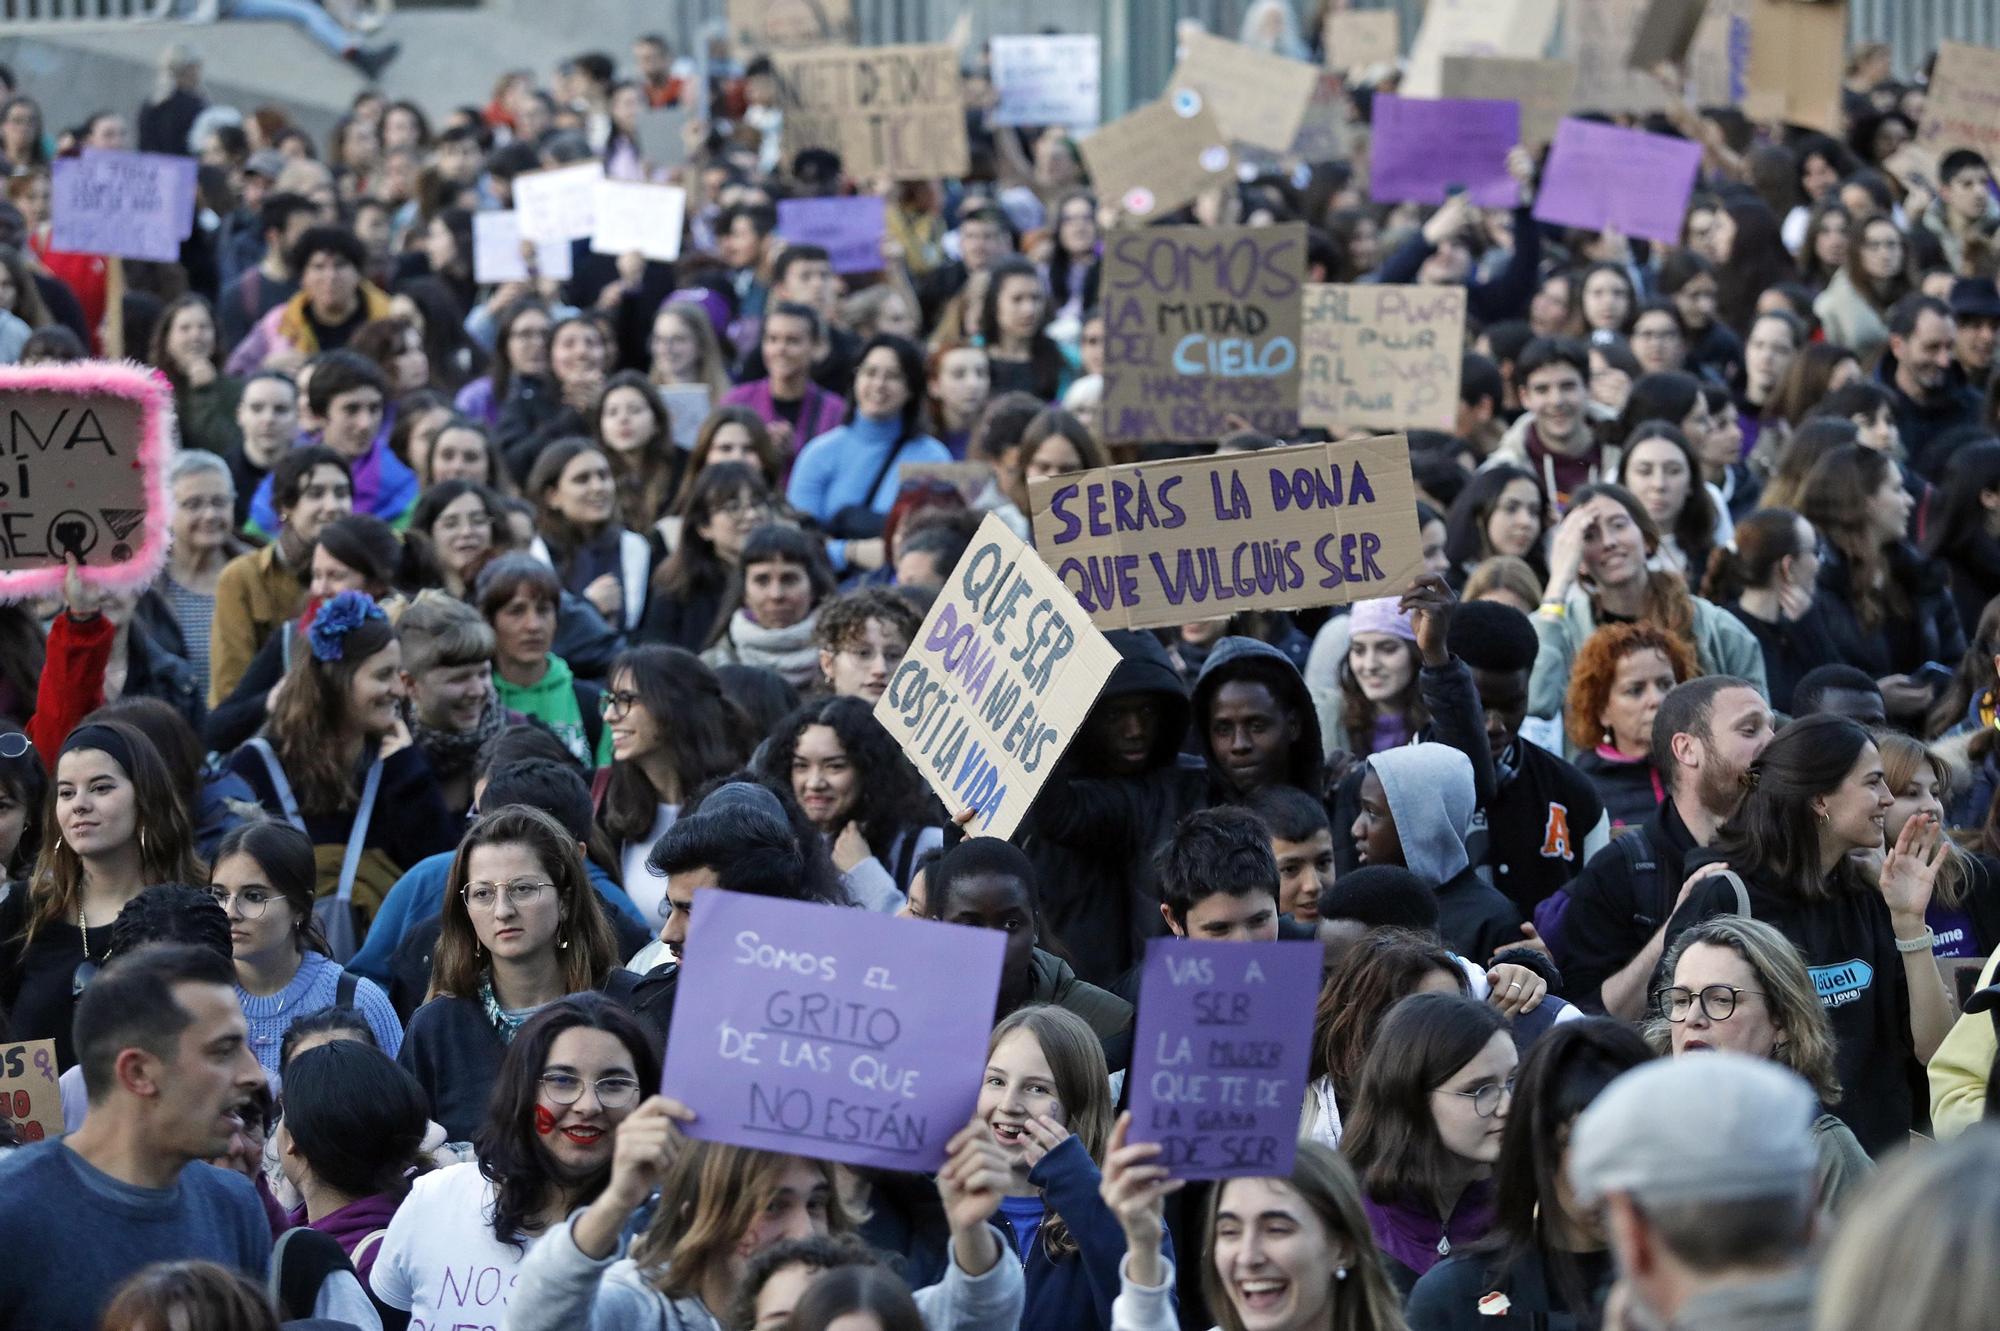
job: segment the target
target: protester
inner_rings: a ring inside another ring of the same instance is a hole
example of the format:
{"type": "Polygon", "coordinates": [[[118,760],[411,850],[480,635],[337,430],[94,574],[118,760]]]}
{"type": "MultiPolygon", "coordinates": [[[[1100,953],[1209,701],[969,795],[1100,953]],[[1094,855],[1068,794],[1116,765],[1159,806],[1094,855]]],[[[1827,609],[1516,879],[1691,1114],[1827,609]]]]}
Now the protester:
{"type": "Polygon", "coordinates": [[[1575,764],[1592,782],[1615,836],[1649,817],[1666,796],[1654,764],[1649,761],[1654,719],[1665,696],[1695,673],[1688,647],[1671,635],[1644,623],[1611,624],[1599,628],[1585,641],[1573,664],[1565,703],[1566,737],[1576,755],[1575,764]]]}

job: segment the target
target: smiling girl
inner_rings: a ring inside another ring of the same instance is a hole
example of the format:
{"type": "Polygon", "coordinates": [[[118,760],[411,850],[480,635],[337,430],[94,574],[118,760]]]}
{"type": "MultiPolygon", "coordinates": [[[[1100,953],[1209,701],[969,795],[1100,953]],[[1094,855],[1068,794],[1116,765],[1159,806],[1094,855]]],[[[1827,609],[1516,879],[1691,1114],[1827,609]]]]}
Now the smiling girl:
{"type": "Polygon", "coordinates": [[[529,551],[558,571],[565,589],[590,601],[613,626],[630,632],[642,621],[653,556],[646,537],[625,527],[621,521],[618,490],[611,463],[604,449],[587,438],[561,439],[538,454],[524,488],[538,508],[538,534],[529,551]]]}

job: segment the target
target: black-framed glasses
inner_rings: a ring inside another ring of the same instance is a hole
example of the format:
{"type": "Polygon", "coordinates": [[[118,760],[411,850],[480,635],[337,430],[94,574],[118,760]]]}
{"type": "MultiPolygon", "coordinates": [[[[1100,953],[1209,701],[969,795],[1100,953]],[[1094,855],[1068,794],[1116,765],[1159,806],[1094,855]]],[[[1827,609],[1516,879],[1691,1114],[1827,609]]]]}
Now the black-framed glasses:
{"type": "Polygon", "coordinates": [[[606,718],[616,719],[625,715],[640,699],[640,695],[634,691],[624,690],[620,691],[606,691],[601,697],[601,711],[606,718]]]}
{"type": "Polygon", "coordinates": [[[524,879],[505,883],[478,881],[469,882],[461,892],[469,909],[482,912],[492,911],[496,908],[503,892],[510,903],[517,909],[524,909],[537,901],[556,886],[551,882],[524,879]]]}
{"type": "Polygon", "coordinates": [[[247,888],[235,893],[221,887],[210,887],[209,894],[219,907],[227,914],[233,901],[243,919],[252,920],[262,917],[268,905],[275,894],[262,888],[247,888]]]}
{"type": "Polygon", "coordinates": [[[588,1083],[582,1078],[567,1072],[546,1072],[538,1079],[543,1093],[552,1103],[563,1106],[574,1105],[580,1098],[587,1083],[593,1088],[598,1102],[604,1109],[623,1109],[636,1105],[644,1089],[636,1079],[620,1076],[610,1076],[588,1083]]]}
{"type": "Polygon", "coordinates": [[[1500,1112],[1507,1098],[1512,1096],[1516,1082],[1510,1078],[1505,1081],[1485,1084],[1473,1091],[1444,1091],[1444,1093],[1472,1100],[1475,1114],[1482,1118],[1493,1118],[1500,1112]]]}
{"type": "Polygon", "coordinates": [[[1736,1009],[1739,998],[1744,995],[1763,996],[1761,991],[1753,991],[1719,983],[1706,986],[1697,992],[1681,986],[1667,987],[1661,994],[1661,1008],[1667,1020],[1674,1023],[1684,1022],[1698,1001],[1705,1018],[1716,1022],[1728,1020],[1736,1009]]]}
{"type": "Polygon", "coordinates": [[[16,731],[8,731],[0,734],[0,758],[17,759],[27,754],[33,747],[32,742],[24,732],[16,731]]]}

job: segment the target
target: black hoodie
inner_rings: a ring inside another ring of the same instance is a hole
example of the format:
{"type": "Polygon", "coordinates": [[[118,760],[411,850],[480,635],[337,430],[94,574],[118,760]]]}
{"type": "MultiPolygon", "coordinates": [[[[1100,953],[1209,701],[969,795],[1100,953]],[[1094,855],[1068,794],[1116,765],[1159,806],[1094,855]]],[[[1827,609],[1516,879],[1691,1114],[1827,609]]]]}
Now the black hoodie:
{"type": "Polygon", "coordinates": [[[1193,716],[1199,752],[1205,756],[1211,777],[1211,803],[1229,802],[1238,796],[1233,785],[1220,770],[1207,739],[1209,714],[1216,693],[1223,683],[1247,679],[1266,684],[1298,718],[1301,731],[1291,747],[1286,782],[1319,798],[1323,795],[1323,752],[1317,710],[1296,664],[1281,650],[1253,637],[1229,636],[1215,643],[1201,666],[1192,693],[1193,716]]]}

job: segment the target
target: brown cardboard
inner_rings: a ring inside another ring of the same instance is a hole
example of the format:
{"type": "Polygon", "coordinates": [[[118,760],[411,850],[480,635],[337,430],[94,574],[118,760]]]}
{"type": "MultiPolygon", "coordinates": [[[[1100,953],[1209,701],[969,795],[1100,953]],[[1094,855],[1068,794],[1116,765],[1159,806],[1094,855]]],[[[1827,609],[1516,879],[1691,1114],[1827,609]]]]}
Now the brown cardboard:
{"type": "Polygon", "coordinates": [[[1168,99],[1178,90],[1192,88],[1202,94],[1228,140],[1273,154],[1289,151],[1318,86],[1319,68],[1204,33],[1190,32],[1182,39],[1181,56],[1169,86],[1168,99]]]}
{"type": "Polygon", "coordinates": [[[1307,163],[1351,160],[1353,152],[1348,100],[1340,76],[1332,73],[1321,73],[1317,80],[1317,86],[1289,151],[1290,156],[1307,163]]]}
{"type": "Polygon", "coordinates": [[[1106,321],[1105,384],[1098,420],[1104,441],[1215,441],[1230,428],[1225,419],[1237,415],[1255,430],[1282,438],[1297,431],[1298,417],[1300,292],[1304,284],[1306,233],[1302,223],[1262,227],[1176,226],[1114,229],[1107,238],[1100,282],[1100,304],[1106,321]]]}
{"type": "Polygon", "coordinates": [[[1328,13],[1323,28],[1327,67],[1338,70],[1352,71],[1375,65],[1395,63],[1400,54],[1400,29],[1398,12],[1393,9],[1337,10],[1328,13]]]}
{"type": "Polygon", "coordinates": [[[1447,55],[1542,57],[1555,30],[1560,0],[1429,0],[1410,54],[1410,63],[1398,90],[1402,96],[1440,97],[1441,61],[1447,55]]]}
{"type": "Polygon", "coordinates": [[[1204,190],[1232,183],[1230,150],[1215,115],[1198,92],[1185,90],[1142,106],[1084,137],[1079,145],[1098,198],[1138,221],[1171,213],[1187,204],[1204,190]]]}
{"type": "MultiPolygon", "coordinates": [[[[1566,0],[1561,54],[1579,64],[1579,77],[1571,108],[1581,111],[1645,113],[1661,110],[1666,104],[1665,91],[1655,79],[1637,73],[1627,65],[1634,31],[1649,0],[1566,0]]],[[[1698,106],[1734,105],[1743,79],[1743,48],[1747,46],[1750,0],[1709,0],[1685,62],[1689,93],[1698,106]]]]}
{"type": "Polygon", "coordinates": [[[949,45],[907,45],[866,48],[845,47],[773,54],[783,116],[783,156],[788,162],[804,149],[820,146],[839,153],[846,174],[857,179],[879,173],[901,180],[965,175],[969,162],[958,52],[949,45]]]}
{"type": "Polygon", "coordinates": [[[1681,66],[1685,61],[1705,12],[1707,0],[1648,0],[1637,26],[1626,61],[1627,68],[1649,73],[1663,62],[1681,66]]]}
{"type": "Polygon", "coordinates": [[[899,485],[905,488],[915,485],[934,483],[945,485],[957,491],[970,502],[983,492],[994,480],[994,468],[990,462],[967,460],[942,463],[903,463],[898,468],[899,485]]]}
{"type": "Polygon", "coordinates": [[[0,1116],[13,1121],[17,1142],[30,1143],[55,1139],[64,1133],[64,1123],[53,1039],[44,1039],[0,1045],[0,1116]]]}
{"type": "Polygon", "coordinates": [[[144,538],[149,505],[148,478],[139,461],[142,443],[142,411],[131,399],[84,393],[10,391],[0,396],[0,573],[42,569],[63,563],[66,553],[75,553],[86,568],[108,567],[129,561],[144,538]]]}
{"type": "Polygon", "coordinates": [[[1455,427],[1465,330],[1466,290],[1459,286],[1307,284],[1302,301],[1300,423],[1338,429],[1435,429],[1449,432],[1455,427]]]}
{"type": "Polygon", "coordinates": [[[1442,95],[1447,98],[1514,100],[1521,106],[1521,141],[1533,151],[1552,141],[1557,126],[1573,104],[1578,74],[1577,65],[1570,60],[1495,56],[1446,56],[1441,63],[1442,95]]]}
{"type": "Polygon", "coordinates": [[[1750,12],[1750,54],[1745,76],[1747,106],[1755,97],[1758,117],[1773,119],[1839,136],[1843,131],[1841,74],[1844,66],[1847,23],[1846,5],[1838,0],[1806,4],[1795,0],[1754,0],[1750,12]]]}
{"type": "Polygon", "coordinates": [[[1115,467],[1029,482],[1037,549],[1101,628],[1145,628],[1210,620],[1248,610],[1321,606],[1400,593],[1424,571],[1406,437],[1393,435],[1348,442],[1115,467]]]}
{"type": "Polygon", "coordinates": [[[738,53],[770,52],[818,46],[852,44],[856,30],[853,0],[727,0],[727,19],[733,46],[738,53]]]}
{"type": "Polygon", "coordinates": [[[1913,142],[1929,159],[1929,174],[1935,184],[1936,161],[1952,149],[1963,147],[1980,151],[1991,162],[2000,162],[2000,49],[1947,42],[1941,43],[1918,130],[1913,142]]]}
{"type": "Polygon", "coordinates": [[[1012,834],[1075,735],[1121,657],[1045,563],[995,515],[988,516],[937,598],[873,712],[951,812],[977,808],[969,833],[1005,838],[1012,834]]]}

